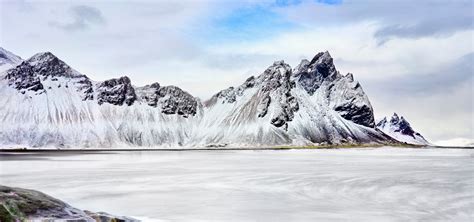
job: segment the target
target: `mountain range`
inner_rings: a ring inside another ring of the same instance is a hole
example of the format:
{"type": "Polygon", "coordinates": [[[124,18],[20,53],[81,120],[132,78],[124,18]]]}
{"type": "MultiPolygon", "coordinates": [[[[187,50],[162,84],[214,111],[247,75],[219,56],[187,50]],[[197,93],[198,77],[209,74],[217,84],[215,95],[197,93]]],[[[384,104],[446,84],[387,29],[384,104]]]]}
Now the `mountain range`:
{"type": "Polygon", "coordinates": [[[224,89],[207,100],[202,101],[176,86],[163,86],[156,82],[145,86],[135,86],[127,76],[101,81],[95,81],[75,70],[50,52],[39,53],[25,60],[0,47],[0,64],[4,70],[0,76],[0,145],[6,147],[31,147],[85,148],[152,147],[258,147],[357,144],[385,144],[404,143],[420,145],[430,144],[419,134],[415,132],[404,118],[396,115],[389,121],[385,119],[375,125],[373,109],[361,86],[350,73],[344,75],[338,72],[328,51],[318,53],[310,60],[303,60],[294,68],[282,61],[276,61],[259,75],[251,76],[240,85],[224,89]]]}

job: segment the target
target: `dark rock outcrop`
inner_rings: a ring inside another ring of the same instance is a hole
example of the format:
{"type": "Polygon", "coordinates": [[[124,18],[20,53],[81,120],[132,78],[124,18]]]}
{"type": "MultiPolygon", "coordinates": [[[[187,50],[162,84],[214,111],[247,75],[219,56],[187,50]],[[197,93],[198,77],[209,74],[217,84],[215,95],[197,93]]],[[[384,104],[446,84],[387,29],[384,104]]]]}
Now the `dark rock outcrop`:
{"type": "Polygon", "coordinates": [[[81,93],[83,100],[93,100],[93,88],[92,83],[86,75],[81,74],[73,69],[61,60],[48,51],[44,53],[39,53],[15,67],[6,71],[5,77],[8,81],[9,85],[23,93],[27,91],[32,91],[42,93],[47,91],[51,87],[45,87],[43,82],[49,80],[53,82],[57,82],[57,87],[75,87],[76,90],[81,93]]]}
{"type": "Polygon", "coordinates": [[[38,75],[42,76],[43,78],[48,77],[75,77],[80,74],[50,52],[45,52],[43,53],[38,53],[26,61],[32,65],[34,72],[38,75]]]}
{"type": "Polygon", "coordinates": [[[314,56],[310,63],[308,60],[303,60],[295,69],[294,75],[298,82],[308,93],[312,95],[319,88],[323,81],[332,81],[339,75],[333,63],[333,59],[327,51],[325,52],[321,52],[314,56]]]}
{"type": "Polygon", "coordinates": [[[39,76],[35,73],[33,68],[27,61],[23,62],[15,68],[8,70],[4,78],[7,79],[10,86],[20,91],[24,92],[26,90],[35,91],[43,90],[44,87],[40,80],[39,76]]]}
{"type": "Polygon", "coordinates": [[[0,221],[54,221],[58,220],[65,221],[95,221],[100,222],[125,221],[139,221],[133,218],[112,216],[112,215],[105,213],[96,213],[88,211],[83,211],[75,208],[59,200],[37,191],[26,189],[9,187],[0,185],[0,221]]]}
{"type": "Polygon", "coordinates": [[[195,97],[192,96],[188,93],[175,86],[166,86],[160,88],[157,95],[161,104],[162,112],[166,114],[177,114],[185,117],[196,115],[198,103],[195,97]]]}
{"type": "Polygon", "coordinates": [[[137,88],[137,92],[138,96],[141,100],[146,102],[150,106],[157,107],[157,106],[161,107],[162,113],[171,115],[172,114],[177,114],[187,118],[187,117],[196,115],[198,106],[198,100],[187,92],[175,86],[162,86],[158,83],[153,83],[153,84],[142,87],[137,88]]]}
{"type": "Polygon", "coordinates": [[[129,106],[133,104],[136,101],[137,97],[134,89],[129,78],[125,76],[117,79],[112,79],[104,81],[98,84],[96,89],[97,91],[97,102],[100,104],[107,103],[115,105],[121,105],[125,104],[129,106]]]}

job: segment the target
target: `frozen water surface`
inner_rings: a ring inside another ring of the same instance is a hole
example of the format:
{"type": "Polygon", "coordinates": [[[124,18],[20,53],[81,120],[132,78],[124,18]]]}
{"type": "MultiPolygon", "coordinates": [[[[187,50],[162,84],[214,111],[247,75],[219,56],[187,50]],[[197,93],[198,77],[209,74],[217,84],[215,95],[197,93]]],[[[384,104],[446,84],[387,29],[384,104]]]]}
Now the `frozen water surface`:
{"type": "Polygon", "coordinates": [[[137,217],[147,220],[178,221],[335,221],[347,220],[370,221],[474,221],[474,149],[412,149],[387,147],[375,149],[364,149],[256,151],[175,151],[64,153],[0,154],[0,184],[35,189],[63,200],[78,208],[137,217]]]}

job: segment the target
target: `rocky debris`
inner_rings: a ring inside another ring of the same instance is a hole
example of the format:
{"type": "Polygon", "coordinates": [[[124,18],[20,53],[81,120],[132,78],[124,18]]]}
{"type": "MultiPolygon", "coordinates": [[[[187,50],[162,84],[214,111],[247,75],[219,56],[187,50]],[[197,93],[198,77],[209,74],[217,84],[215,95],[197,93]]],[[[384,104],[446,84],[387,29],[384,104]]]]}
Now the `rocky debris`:
{"type": "Polygon", "coordinates": [[[411,144],[426,145],[430,143],[420,134],[413,129],[408,121],[402,116],[399,117],[395,112],[388,122],[387,117],[385,117],[377,123],[376,127],[388,135],[401,142],[405,142],[411,144]]]}
{"type": "Polygon", "coordinates": [[[133,104],[137,98],[135,91],[133,87],[129,78],[125,76],[117,79],[106,80],[98,84],[96,88],[97,94],[97,100],[99,105],[104,104],[102,103],[107,103],[115,105],[123,105],[124,103],[129,106],[133,104]]]}
{"type": "Polygon", "coordinates": [[[54,221],[58,220],[65,221],[95,221],[99,222],[126,221],[139,221],[132,218],[114,216],[104,213],[95,213],[88,211],[83,211],[75,208],[59,200],[37,191],[26,189],[9,187],[0,185],[0,221],[54,221]]]}
{"type": "Polygon", "coordinates": [[[162,113],[171,115],[172,114],[177,114],[182,116],[186,118],[190,116],[194,116],[197,112],[198,104],[198,100],[190,94],[175,86],[167,86],[161,87],[159,83],[153,83],[153,84],[142,87],[137,88],[137,92],[138,96],[141,100],[146,102],[150,106],[156,107],[160,105],[162,113]]]}

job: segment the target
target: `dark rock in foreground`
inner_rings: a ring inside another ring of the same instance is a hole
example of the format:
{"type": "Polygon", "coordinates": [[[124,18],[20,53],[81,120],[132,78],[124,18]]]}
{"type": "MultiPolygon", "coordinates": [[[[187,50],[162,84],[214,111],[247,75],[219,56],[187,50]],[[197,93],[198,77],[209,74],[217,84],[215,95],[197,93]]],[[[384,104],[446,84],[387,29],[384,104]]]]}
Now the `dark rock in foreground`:
{"type": "Polygon", "coordinates": [[[14,188],[0,185],[0,221],[4,222],[17,221],[52,221],[56,220],[67,221],[96,221],[101,222],[124,221],[139,221],[135,219],[126,217],[118,217],[101,212],[97,213],[88,211],[79,210],[59,200],[37,191],[33,190],[18,188],[14,188]]]}

